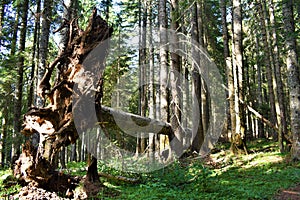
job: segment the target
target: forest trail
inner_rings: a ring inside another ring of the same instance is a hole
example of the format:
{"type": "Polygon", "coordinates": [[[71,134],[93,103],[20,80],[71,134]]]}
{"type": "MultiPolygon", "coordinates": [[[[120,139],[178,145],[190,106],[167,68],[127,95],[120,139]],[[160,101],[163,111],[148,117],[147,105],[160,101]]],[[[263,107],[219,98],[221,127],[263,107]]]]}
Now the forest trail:
{"type": "Polygon", "coordinates": [[[296,186],[288,189],[283,190],[274,198],[277,200],[300,200],[300,182],[299,185],[296,186]]]}

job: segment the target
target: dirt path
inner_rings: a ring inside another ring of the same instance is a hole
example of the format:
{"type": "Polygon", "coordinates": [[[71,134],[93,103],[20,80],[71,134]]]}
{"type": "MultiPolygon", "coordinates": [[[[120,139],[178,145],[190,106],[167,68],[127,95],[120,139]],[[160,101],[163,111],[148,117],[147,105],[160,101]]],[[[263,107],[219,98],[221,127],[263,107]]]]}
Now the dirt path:
{"type": "Polygon", "coordinates": [[[276,195],[275,199],[278,200],[300,200],[300,184],[297,185],[297,186],[287,189],[280,191],[278,195],[276,195]]]}

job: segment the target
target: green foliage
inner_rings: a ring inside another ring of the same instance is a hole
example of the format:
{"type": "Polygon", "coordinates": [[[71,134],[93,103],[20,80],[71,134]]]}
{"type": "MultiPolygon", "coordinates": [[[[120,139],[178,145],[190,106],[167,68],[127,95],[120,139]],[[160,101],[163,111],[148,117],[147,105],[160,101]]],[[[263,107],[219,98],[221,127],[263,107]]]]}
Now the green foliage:
{"type": "Polygon", "coordinates": [[[63,171],[66,171],[64,172],[75,176],[84,176],[86,173],[86,168],[87,166],[85,162],[70,162],[66,164],[67,169],[63,171]]]}
{"type": "Polygon", "coordinates": [[[18,183],[17,185],[16,179],[13,177],[12,172],[11,170],[7,169],[0,171],[0,198],[3,199],[1,198],[9,199],[10,196],[18,192],[21,187],[18,183]]]}
{"type": "MultiPolygon", "coordinates": [[[[280,154],[278,150],[273,148],[274,144],[264,140],[261,141],[253,142],[250,146],[258,151],[266,149],[270,149],[272,151],[254,153],[239,157],[234,157],[228,152],[221,151],[212,155],[212,158],[224,160],[219,165],[212,167],[205,164],[198,160],[194,160],[191,162],[176,162],[166,168],[146,174],[142,174],[142,183],[138,185],[121,184],[109,184],[108,187],[113,188],[117,188],[121,195],[112,198],[106,197],[105,199],[198,199],[262,199],[271,199],[281,189],[290,187],[299,182],[300,178],[300,163],[287,163],[283,160],[285,155],[280,154]]],[[[114,173],[119,174],[116,170],[114,173]]]]}
{"type": "MultiPolygon", "coordinates": [[[[100,199],[144,199],[148,200],[155,199],[227,199],[246,199],[272,199],[277,192],[281,189],[288,188],[299,182],[300,178],[300,163],[288,163],[284,160],[285,156],[279,153],[278,148],[275,148],[274,143],[264,140],[259,140],[250,143],[249,145],[255,152],[245,156],[236,157],[224,150],[218,151],[210,156],[217,163],[214,165],[209,165],[205,162],[198,160],[191,160],[177,161],[170,165],[160,170],[149,173],[141,174],[122,172],[110,167],[101,161],[98,161],[98,171],[110,174],[116,176],[121,176],[141,179],[141,184],[129,184],[117,181],[112,181],[102,177],[101,180],[105,186],[98,194],[100,199]]],[[[0,197],[7,197],[17,192],[20,187],[12,176],[11,170],[2,170],[0,173],[0,197]]],[[[70,173],[73,175],[84,176],[86,173],[86,162],[69,162],[65,173],[70,173]]]]}
{"type": "Polygon", "coordinates": [[[79,3],[79,9],[78,7],[79,13],[79,17],[80,15],[79,21],[79,25],[84,31],[87,26],[88,24],[88,21],[89,17],[92,12],[93,8],[96,7],[97,3],[96,1],[88,0],[80,0],[79,3]]]}

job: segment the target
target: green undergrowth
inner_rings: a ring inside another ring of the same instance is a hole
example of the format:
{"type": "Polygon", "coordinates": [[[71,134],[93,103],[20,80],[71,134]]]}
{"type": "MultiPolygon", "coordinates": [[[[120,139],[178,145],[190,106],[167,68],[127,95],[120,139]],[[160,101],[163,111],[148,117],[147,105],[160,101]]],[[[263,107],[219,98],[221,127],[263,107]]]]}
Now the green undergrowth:
{"type": "Polygon", "coordinates": [[[15,178],[13,177],[12,172],[10,169],[1,169],[0,172],[0,199],[10,199],[10,195],[11,196],[18,192],[21,187],[17,182],[15,178]]]}
{"type": "Polygon", "coordinates": [[[180,162],[178,161],[163,169],[146,174],[141,175],[142,184],[120,184],[108,182],[107,186],[118,192],[121,195],[111,198],[107,197],[102,199],[163,199],[167,200],[178,199],[222,199],[226,200],[231,199],[274,199],[274,196],[282,189],[288,188],[300,183],[300,163],[291,163],[286,161],[287,155],[279,153],[275,143],[262,140],[249,143],[249,154],[236,157],[229,153],[229,151],[222,148],[211,155],[210,159],[198,160],[200,159],[188,159],[180,162]]]}
{"type": "MultiPolygon", "coordinates": [[[[101,181],[104,186],[98,196],[101,199],[138,199],[149,200],[154,199],[161,200],[186,199],[184,200],[205,199],[223,200],[234,199],[244,200],[261,199],[274,199],[274,197],[280,190],[288,188],[300,183],[300,163],[292,163],[287,160],[288,155],[280,153],[275,143],[264,140],[259,140],[248,143],[249,155],[234,156],[228,150],[228,146],[220,143],[210,156],[201,160],[198,158],[187,158],[181,161],[177,161],[166,167],[150,173],[138,174],[126,172],[121,172],[113,168],[107,167],[104,163],[98,162],[98,171],[112,175],[138,179],[139,183],[131,184],[119,181],[111,180],[101,177],[101,181]]],[[[0,199],[18,191],[20,185],[7,185],[14,182],[13,178],[8,174],[11,174],[10,170],[2,170],[0,173],[0,199]]],[[[86,163],[69,162],[65,173],[83,177],[86,173],[86,163]]]]}

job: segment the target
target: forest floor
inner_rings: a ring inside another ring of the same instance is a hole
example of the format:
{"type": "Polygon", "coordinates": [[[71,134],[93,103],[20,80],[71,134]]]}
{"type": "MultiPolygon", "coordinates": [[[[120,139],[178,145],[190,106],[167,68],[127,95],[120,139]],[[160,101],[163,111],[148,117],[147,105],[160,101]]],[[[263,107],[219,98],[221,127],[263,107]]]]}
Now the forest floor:
{"type": "MultiPolygon", "coordinates": [[[[174,163],[160,170],[144,174],[137,174],[117,171],[104,165],[99,161],[99,171],[116,176],[129,177],[133,179],[139,179],[140,183],[128,183],[105,178],[101,178],[101,185],[93,199],[144,199],[148,200],[153,199],[227,199],[255,199],[300,200],[300,163],[289,162],[288,155],[280,153],[275,143],[263,140],[259,140],[248,143],[249,154],[236,157],[230,154],[228,145],[224,144],[217,146],[207,158],[201,159],[197,157],[188,157],[174,163]]],[[[0,199],[6,198],[13,199],[12,196],[24,191],[24,187],[22,188],[14,179],[11,174],[10,170],[4,169],[0,171],[0,199]]],[[[78,163],[73,162],[68,164],[68,169],[64,172],[76,176],[83,177],[86,173],[85,168],[86,164],[82,162],[78,163]]],[[[38,192],[46,194],[50,197],[56,195],[44,191],[36,189],[38,192]]]]}
{"type": "Polygon", "coordinates": [[[300,185],[298,185],[298,186],[290,188],[283,190],[277,195],[275,197],[276,200],[299,200],[300,198],[300,185]]]}

